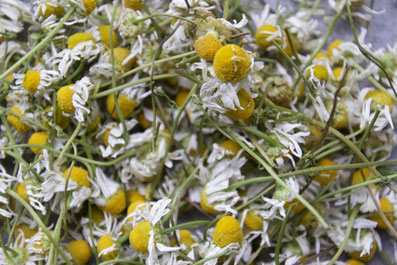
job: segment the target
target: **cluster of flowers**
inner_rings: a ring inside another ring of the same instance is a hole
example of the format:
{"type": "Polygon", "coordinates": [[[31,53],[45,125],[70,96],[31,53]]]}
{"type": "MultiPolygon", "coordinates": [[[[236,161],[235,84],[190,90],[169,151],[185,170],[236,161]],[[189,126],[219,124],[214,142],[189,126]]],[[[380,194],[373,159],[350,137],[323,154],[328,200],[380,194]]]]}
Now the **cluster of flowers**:
{"type": "Polygon", "coordinates": [[[365,41],[366,29],[363,25],[357,34],[354,21],[366,26],[375,12],[362,0],[297,1],[296,9],[289,9],[279,4],[274,10],[259,1],[179,0],[38,0],[26,3],[15,0],[1,0],[0,5],[0,160],[0,225],[5,237],[0,237],[0,264],[176,264],[180,265],[197,264],[344,264],[357,265],[369,261],[383,247],[378,232],[383,229],[397,238],[397,190],[393,185],[396,173],[391,166],[397,162],[389,159],[397,141],[394,129],[397,75],[397,46],[376,50],[365,41]],[[351,22],[354,41],[336,39],[332,34],[335,23],[343,19],[351,22]],[[319,23],[328,26],[326,33],[319,31],[319,23]]]}

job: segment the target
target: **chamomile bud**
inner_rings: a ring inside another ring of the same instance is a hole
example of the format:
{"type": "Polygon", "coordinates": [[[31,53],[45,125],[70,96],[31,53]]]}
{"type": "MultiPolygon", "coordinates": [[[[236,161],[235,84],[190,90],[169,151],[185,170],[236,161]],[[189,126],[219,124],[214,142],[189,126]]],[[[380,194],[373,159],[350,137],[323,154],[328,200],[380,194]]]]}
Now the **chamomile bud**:
{"type": "Polygon", "coordinates": [[[132,203],[136,201],[146,201],[145,196],[141,195],[138,190],[130,190],[128,193],[127,197],[128,201],[128,203],[132,203]]]}
{"type": "Polygon", "coordinates": [[[16,188],[16,192],[25,202],[29,203],[29,198],[27,194],[26,185],[27,184],[22,183],[18,183],[17,187],[16,188]]]}
{"type": "Polygon", "coordinates": [[[138,122],[140,126],[144,129],[148,129],[148,128],[152,127],[152,122],[149,121],[146,117],[144,113],[145,112],[140,112],[137,117],[138,122]]]}
{"type": "MultiPolygon", "coordinates": [[[[123,95],[118,96],[118,104],[120,108],[122,114],[124,118],[127,118],[133,111],[137,102],[133,99],[129,99],[127,95],[123,94],[123,95]]],[[[119,120],[119,118],[115,105],[114,94],[109,94],[106,100],[106,105],[108,113],[109,113],[114,120],[119,120]]]]}
{"type": "Polygon", "coordinates": [[[93,41],[91,42],[95,43],[94,37],[89,33],[76,33],[72,35],[68,38],[68,49],[73,49],[77,44],[88,41],[93,41]]]}
{"type": "Polygon", "coordinates": [[[184,244],[188,247],[191,247],[195,242],[194,238],[192,237],[192,233],[188,230],[179,230],[179,242],[180,244],[184,244]]]}
{"type": "Polygon", "coordinates": [[[127,72],[127,71],[131,70],[133,66],[136,61],[136,59],[135,57],[130,59],[127,61],[125,61],[128,56],[129,56],[131,52],[128,49],[119,47],[114,49],[114,58],[116,66],[117,71],[118,71],[121,73],[127,72]]]}
{"type": "Polygon", "coordinates": [[[229,140],[222,141],[224,142],[219,143],[219,146],[223,148],[228,151],[232,152],[234,157],[238,154],[241,148],[238,144],[233,141],[228,139],[229,140]]]}
{"type": "MultiPolygon", "coordinates": [[[[322,170],[319,175],[315,176],[314,179],[315,180],[323,185],[325,185],[327,184],[334,179],[338,171],[336,170],[322,170]]],[[[337,164],[331,160],[327,158],[322,158],[324,159],[319,160],[317,164],[318,167],[325,166],[333,166],[337,164]]]]}
{"type": "Polygon", "coordinates": [[[250,118],[253,113],[255,107],[255,103],[253,99],[249,93],[244,89],[240,89],[237,94],[240,104],[241,108],[235,105],[236,110],[228,109],[226,113],[224,114],[229,118],[238,120],[240,119],[244,120],[250,118]]]}
{"type": "Polygon", "coordinates": [[[72,257],[72,260],[78,265],[83,265],[87,264],[92,254],[89,244],[84,240],[76,240],[69,242],[66,246],[67,251],[68,251],[72,257]]]}
{"type": "Polygon", "coordinates": [[[106,251],[106,249],[111,248],[117,243],[115,241],[110,234],[106,234],[100,238],[99,239],[97,243],[97,250],[98,254],[102,259],[107,260],[111,260],[115,259],[119,255],[117,249],[109,251],[106,251]],[[106,253],[100,253],[104,251],[106,253]]]}
{"type": "MultiPolygon", "coordinates": [[[[346,105],[341,101],[337,101],[335,113],[332,120],[331,126],[338,130],[341,129],[346,128],[348,124],[348,114],[346,105]]],[[[333,106],[333,101],[331,100],[326,100],[324,103],[328,113],[331,113],[333,106]]]]}
{"type": "MultiPolygon", "coordinates": [[[[102,42],[109,48],[110,48],[110,26],[108,25],[100,25],[99,28],[100,37],[102,42]]],[[[116,38],[116,33],[113,29],[112,31],[112,35],[113,47],[115,47],[118,45],[117,36],[116,38]]]]}
{"type": "Polygon", "coordinates": [[[107,199],[105,205],[103,206],[99,206],[99,209],[103,210],[103,211],[111,214],[114,215],[121,213],[126,207],[126,195],[124,190],[120,188],[111,196],[107,199]]]}
{"type": "Polygon", "coordinates": [[[266,79],[266,94],[269,99],[274,103],[281,106],[288,107],[292,101],[295,97],[295,94],[293,89],[286,80],[279,76],[273,76],[275,77],[270,77],[266,79]]]}
{"type": "Polygon", "coordinates": [[[214,58],[213,65],[214,71],[217,78],[224,82],[228,82],[235,83],[239,82],[247,76],[251,69],[251,58],[247,52],[240,47],[233,44],[228,45],[224,46],[218,50],[214,58]]]}
{"type": "Polygon", "coordinates": [[[214,58],[217,51],[223,47],[222,43],[219,40],[214,34],[210,33],[206,35],[197,39],[194,43],[194,47],[199,56],[204,59],[208,61],[212,61],[214,58]]]}
{"type": "Polygon", "coordinates": [[[64,112],[69,114],[73,114],[75,112],[75,108],[73,105],[73,96],[74,92],[70,87],[74,85],[72,84],[73,85],[64,86],[59,89],[57,93],[57,102],[60,109],[64,112]]]}
{"type": "Polygon", "coordinates": [[[69,178],[81,186],[90,187],[91,185],[88,174],[87,170],[84,169],[76,166],[75,166],[70,169],[65,170],[62,176],[65,180],[69,174],[69,178]]]}
{"type": "Polygon", "coordinates": [[[364,263],[369,262],[373,258],[376,253],[377,248],[378,246],[376,240],[373,240],[371,246],[370,251],[371,252],[364,255],[361,255],[361,251],[351,252],[347,252],[347,253],[351,258],[364,263]]]}
{"type": "Polygon", "coordinates": [[[208,202],[206,190],[206,186],[204,186],[201,191],[201,195],[200,204],[201,208],[206,212],[210,214],[217,215],[215,214],[221,213],[218,210],[214,209],[214,207],[208,202]]]}
{"type": "MultiPolygon", "coordinates": [[[[354,175],[353,173],[352,185],[356,185],[375,178],[375,176],[373,172],[368,168],[363,168],[355,171],[354,175]]],[[[376,184],[370,184],[369,186],[375,189],[377,189],[378,188],[374,185],[376,184]]]]}
{"type": "Polygon", "coordinates": [[[227,246],[233,243],[239,243],[242,241],[243,237],[243,232],[238,221],[233,217],[231,216],[223,216],[217,223],[214,230],[213,235],[213,240],[216,245],[222,248],[227,246]]]}
{"type": "Polygon", "coordinates": [[[93,221],[95,224],[99,225],[99,224],[103,219],[104,221],[104,215],[103,211],[100,210],[97,206],[93,205],[91,211],[91,217],[93,221]]]}
{"type": "Polygon", "coordinates": [[[377,90],[371,90],[369,91],[368,91],[365,97],[365,99],[369,99],[370,98],[372,99],[371,106],[371,110],[374,111],[378,109],[378,107],[379,105],[382,109],[383,108],[388,105],[391,113],[393,109],[393,102],[391,97],[386,92],[377,90]]]}
{"type": "Polygon", "coordinates": [[[262,230],[263,226],[263,219],[261,216],[257,215],[251,210],[249,210],[246,215],[246,216],[244,220],[244,224],[247,229],[251,231],[258,231],[262,230]]]}
{"type": "Polygon", "coordinates": [[[328,53],[330,58],[332,58],[333,57],[334,49],[338,50],[339,49],[339,45],[343,43],[345,43],[345,41],[343,40],[336,40],[332,42],[328,47],[328,53]]]}
{"type": "Polygon", "coordinates": [[[27,264],[27,263],[29,259],[29,254],[26,248],[15,247],[13,248],[8,248],[7,253],[6,264],[27,264]]]}
{"type": "Polygon", "coordinates": [[[365,264],[359,261],[354,259],[351,259],[344,262],[347,264],[350,265],[365,265],[365,264]]]}
{"type": "Polygon", "coordinates": [[[311,68],[309,68],[306,72],[308,77],[315,77],[319,80],[322,81],[328,81],[329,77],[328,71],[326,67],[321,65],[316,65],[311,68]]]}
{"type": "MultiPolygon", "coordinates": [[[[56,116],[55,121],[56,125],[60,126],[62,128],[60,129],[64,129],[69,125],[70,121],[70,118],[65,116],[63,116],[62,111],[58,105],[56,107],[56,116]]],[[[47,113],[51,111],[52,113],[52,106],[48,106],[45,108],[45,112],[47,113]]],[[[50,128],[52,127],[43,119],[42,122],[45,127],[50,128]]]]}
{"type": "Polygon", "coordinates": [[[86,11],[87,15],[91,14],[92,12],[96,7],[96,0],[82,0],[82,2],[86,11]]]}
{"type": "Polygon", "coordinates": [[[327,53],[323,51],[319,51],[316,55],[315,58],[319,60],[325,60],[323,61],[329,60],[328,54],[327,53]]]}
{"type": "Polygon", "coordinates": [[[101,120],[101,116],[99,113],[95,118],[87,127],[87,132],[90,133],[94,132],[97,128],[101,120]]]}
{"type": "Polygon", "coordinates": [[[41,16],[43,16],[44,19],[46,19],[51,15],[55,15],[58,19],[64,16],[64,8],[61,6],[57,6],[50,3],[46,3],[48,4],[41,5],[39,9],[39,12],[41,16]]]}
{"type": "MultiPolygon", "coordinates": [[[[387,212],[389,213],[385,213],[385,215],[388,221],[393,225],[394,221],[394,217],[393,212],[394,208],[393,206],[387,198],[383,198],[379,200],[381,207],[381,208],[383,212],[387,212]]],[[[374,215],[376,216],[371,216],[370,219],[378,223],[377,228],[384,229],[388,229],[388,228],[385,221],[384,221],[380,215],[374,215]]]]}
{"type": "Polygon", "coordinates": [[[106,130],[103,136],[103,142],[106,148],[109,144],[109,140],[108,142],[109,139],[109,136],[112,128],[110,128],[106,130]]]}
{"type": "Polygon", "coordinates": [[[124,6],[125,8],[129,8],[135,10],[139,10],[141,8],[143,0],[124,0],[124,6]]]}
{"type": "MultiPolygon", "coordinates": [[[[13,126],[16,131],[21,133],[26,132],[27,132],[32,129],[31,128],[30,126],[21,121],[20,117],[10,113],[8,113],[7,116],[7,121],[13,126]]],[[[22,112],[21,111],[18,107],[13,107],[11,110],[11,111],[23,116],[22,112]]]]}
{"type": "Polygon", "coordinates": [[[255,35],[255,39],[258,46],[264,50],[268,50],[266,49],[273,45],[271,41],[273,40],[278,44],[280,44],[281,40],[279,35],[278,37],[278,29],[275,27],[271,25],[266,24],[264,25],[260,26],[255,35]]]}
{"type": "Polygon", "coordinates": [[[32,70],[28,70],[25,74],[24,78],[23,79],[22,85],[26,91],[27,91],[31,93],[35,93],[40,83],[40,72],[38,71],[32,70]]]}
{"type": "Polygon", "coordinates": [[[148,247],[150,236],[150,231],[152,230],[152,226],[149,221],[145,221],[136,225],[131,231],[129,236],[129,240],[131,247],[135,250],[139,252],[146,253],[148,253],[148,247]]]}
{"type": "MultiPolygon", "coordinates": [[[[34,132],[30,137],[28,141],[28,144],[34,144],[41,145],[45,146],[50,136],[50,134],[46,132],[34,132]]],[[[42,153],[42,148],[36,147],[30,147],[31,150],[34,154],[39,155],[42,153]]]]}
{"type": "MultiPolygon", "coordinates": [[[[385,57],[380,58],[380,62],[382,66],[384,71],[388,74],[388,76],[392,78],[395,76],[395,72],[397,68],[397,58],[391,53],[387,53],[383,56],[385,57]]],[[[386,74],[379,68],[378,73],[381,77],[386,78],[386,74]]]]}

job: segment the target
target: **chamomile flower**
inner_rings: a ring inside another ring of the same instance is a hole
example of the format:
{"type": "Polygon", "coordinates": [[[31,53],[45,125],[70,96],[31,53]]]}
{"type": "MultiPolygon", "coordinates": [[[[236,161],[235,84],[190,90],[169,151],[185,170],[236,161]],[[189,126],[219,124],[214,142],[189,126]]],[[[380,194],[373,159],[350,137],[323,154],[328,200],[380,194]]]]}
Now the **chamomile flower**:
{"type": "MultiPolygon", "coordinates": [[[[379,192],[375,185],[371,184],[368,188],[362,188],[358,189],[352,194],[351,198],[351,202],[353,206],[360,204],[360,211],[365,213],[368,212],[372,212],[376,210],[376,205],[369,193],[368,189],[372,189],[371,190],[375,197],[375,200],[377,200],[377,204],[379,204],[379,192]]],[[[353,185],[358,184],[371,179],[375,178],[374,173],[368,168],[358,169],[353,175],[352,182],[353,185]]]]}

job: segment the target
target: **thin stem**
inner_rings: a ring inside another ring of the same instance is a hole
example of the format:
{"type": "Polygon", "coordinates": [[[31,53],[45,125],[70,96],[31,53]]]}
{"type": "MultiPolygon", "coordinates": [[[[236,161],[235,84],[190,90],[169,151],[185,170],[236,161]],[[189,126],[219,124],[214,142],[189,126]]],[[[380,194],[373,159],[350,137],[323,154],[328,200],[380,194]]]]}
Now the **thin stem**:
{"type": "Polygon", "coordinates": [[[178,19],[186,21],[196,25],[198,24],[194,21],[190,19],[180,16],[172,14],[164,13],[154,13],[140,19],[134,20],[133,23],[136,24],[137,24],[144,21],[148,19],[150,19],[154,17],[159,17],[164,16],[178,18],[178,19]]]}
{"type": "Polygon", "coordinates": [[[73,141],[74,139],[78,134],[82,126],[82,122],[79,122],[76,128],[73,133],[68,140],[65,145],[60,154],[60,155],[57,160],[57,164],[60,165],[62,159],[70,145],[73,141]]]}

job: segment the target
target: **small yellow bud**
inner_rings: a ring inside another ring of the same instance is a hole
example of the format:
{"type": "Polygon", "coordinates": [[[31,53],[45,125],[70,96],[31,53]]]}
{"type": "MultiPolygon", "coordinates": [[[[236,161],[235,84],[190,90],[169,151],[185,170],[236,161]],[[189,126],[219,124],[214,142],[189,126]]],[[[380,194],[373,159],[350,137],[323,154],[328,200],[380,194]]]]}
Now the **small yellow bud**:
{"type": "Polygon", "coordinates": [[[194,47],[196,51],[200,57],[206,60],[212,61],[214,59],[215,55],[219,49],[223,47],[223,46],[217,37],[212,34],[208,34],[203,37],[198,38],[194,43],[194,47]]]}
{"type": "Polygon", "coordinates": [[[243,237],[243,233],[239,223],[234,217],[230,216],[223,216],[217,223],[214,230],[213,236],[213,240],[216,245],[222,248],[227,246],[232,243],[239,243],[242,241],[243,237]]]}
{"type": "Polygon", "coordinates": [[[141,195],[138,190],[130,190],[128,193],[128,203],[131,203],[137,201],[146,201],[145,196],[141,195]]]}
{"type": "Polygon", "coordinates": [[[31,93],[35,93],[40,83],[40,71],[28,70],[25,75],[23,80],[22,85],[24,88],[26,90],[31,93]]]}
{"type": "MultiPolygon", "coordinates": [[[[273,45],[270,39],[268,39],[269,37],[274,36],[274,35],[277,31],[277,28],[273,26],[265,24],[265,25],[260,26],[256,33],[255,38],[257,45],[264,50],[267,50],[267,48],[273,45]]],[[[280,42],[280,38],[274,38],[273,40],[279,45],[281,41],[280,42]]]]}
{"type": "Polygon", "coordinates": [[[45,19],[46,19],[51,15],[55,15],[58,19],[64,16],[64,8],[61,6],[55,6],[51,4],[43,4],[45,5],[41,5],[39,12],[43,17],[45,19]]]}
{"type": "Polygon", "coordinates": [[[25,202],[29,203],[29,198],[26,192],[26,185],[23,183],[18,183],[18,184],[16,188],[16,192],[25,202]]]}
{"type": "Polygon", "coordinates": [[[233,141],[228,139],[220,143],[219,146],[223,148],[228,151],[230,151],[232,152],[234,157],[237,156],[237,155],[241,148],[240,145],[239,145],[233,141]]]}
{"type": "MultiPolygon", "coordinates": [[[[118,103],[122,114],[124,118],[127,118],[133,111],[137,102],[133,99],[129,99],[127,95],[123,94],[118,97],[118,103]]],[[[119,118],[115,105],[114,95],[110,94],[107,98],[106,103],[108,113],[110,114],[113,119],[118,120],[119,120],[119,118]]]]}
{"type": "Polygon", "coordinates": [[[312,69],[308,69],[307,72],[307,74],[310,78],[312,74],[320,80],[323,81],[328,81],[329,77],[328,73],[327,68],[321,65],[315,65],[312,69]]]}
{"type": "Polygon", "coordinates": [[[142,2],[140,2],[144,0],[125,0],[124,1],[124,7],[126,8],[130,8],[134,10],[139,10],[141,8],[142,4],[142,2]]]}
{"type": "Polygon", "coordinates": [[[351,258],[364,263],[368,262],[373,258],[376,253],[377,248],[377,244],[376,240],[373,240],[372,245],[370,251],[371,252],[362,256],[361,255],[361,251],[353,252],[347,252],[347,253],[351,258]]]}
{"type": "MultiPolygon", "coordinates": [[[[110,47],[110,26],[108,25],[101,25],[100,24],[99,29],[101,40],[109,49],[110,47]]],[[[118,43],[115,31],[113,29],[112,32],[113,47],[115,47],[119,44],[118,43]]]]}
{"type": "MultiPolygon", "coordinates": [[[[334,179],[338,171],[336,170],[330,170],[328,171],[324,170],[319,173],[321,174],[317,176],[313,179],[324,185],[328,184],[332,179],[334,179]],[[326,177],[327,176],[329,177],[326,177]]],[[[317,164],[318,167],[323,166],[330,166],[337,165],[332,160],[327,158],[322,158],[324,159],[319,160],[317,164]]]]}
{"type": "Polygon", "coordinates": [[[94,9],[96,8],[96,0],[82,0],[84,6],[86,11],[87,15],[91,14],[94,9]]]}
{"type": "Polygon", "coordinates": [[[225,115],[230,118],[233,119],[239,120],[240,119],[244,120],[250,118],[254,110],[255,106],[255,103],[253,99],[249,93],[244,89],[240,89],[237,94],[240,103],[241,109],[235,104],[235,106],[236,110],[230,110],[232,109],[227,110],[226,114],[225,115]]]}
{"type": "Polygon", "coordinates": [[[92,254],[89,244],[84,240],[76,240],[69,242],[66,246],[67,250],[71,255],[74,262],[78,265],[83,265],[87,264],[92,254]]]}
{"type": "Polygon", "coordinates": [[[317,53],[315,57],[316,59],[321,60],[329,60],[329,58],[327,54],[325,53],[327,52],[321,51],[317,53]]]}
{"type": "Polygon", "coordinates": [[[59,89],[57,93],[57,100],[59,108],[64,112],[71,114],[72,114],[75,112],[75,108],[73,105],[73,96],[74,92],[70,87],[75,85],[73,84],[71,85],[65,86],[64,86],[59,89]]]}
{"type": "MultiPolygon", "coordinates": [[[[391,212],[389,213],[385,213],[385,215],[387,219],[391,224],[393,227],[394,225],[393,204],[391,204],[387,198],[381,198],[380,201],[381,208],[383,212],[391,212]]],[[[382,219],[380,215],[374,215],[376,216],[371,216],[370,219],[378,223],[377,228],[384,229],[388,229],[388,226],[387,226],[385,221],[382,219]]]]}
{"type": "Polygon", "coordinates": [[[137,117],[138,122],[140,126],[144,129],[148,129],[148,128],[152,127],[152,123],[146,118],[143,112],[140,112],[137,117]]]}
{"type": "MultiPolygon", "coordinates": [[[[62,111],[58,105],[56,107],[56,124],[62,128],[60,129],[64,129],[69,125],[70,121],[70,118],[65,116],[63,116],[62,111]]],[[[50,128],[52,127],[43,119],[42,122],[45,127],[50,128]]],[[[45,112],[49,112],[50,111],[52,107],[51,106],[47,106],[45,109],[45,112]]]]}
{"type": "Polygon", "coordinates": [[[25,240],[28,239],[29,239],[37,233],[38,231],[37,227],[32,229],[30,229],[28,225],[24,224],[20,224],[15,227],[14,234],[14,238],[16,239],[22,231],[25,240]]]}
{"type": "Polygon", "coordinates": [[[99,114],[95,117],[94,121],[87,126],[87,132],[90,133],[94,132],[97,128],[101,120],[101,115],[99,114]]]}
{"type": "Polygon", "coordinates": [[[354,259],[351,259],[344,262],[347,264],[350,265],[365,265],[365,264],[361,262],[354,259]]]}
{"type": "MultiPolygon", "coordinates": [[[[34,132],[30,137],[28,141],[28,144],[34,144],[41,145],[45,146],[50,136],[50,134],[46,132],[34,132]]],[[[36,147],[30,147],[31,151],[37,155],[40,155],[42,152],[42,148],[36,147]]]]}
{"type": "MultiPolygon", "coordinates": [[[[354,185],[362,183],[365,181],[367,181],[375,178],[375,176],[369,168],[363,168],[355,171],[355,172],[353,175],[352,185],[354,185]]],[[[378,188],[374,185],[376,184],[370,184],[369,186],[375,189],[377,189],[378,188]]]]}
{"type": "Polygon", "coordinates": [[[120,48],[120,47],[114,49],[114,58],[116,65],[117,72],[118,71],[122,73],[126,72],[132,69],[133,66],[136,61],[136,57],[132,58],[128,61],[124,63],[123,63],[126,58],[130,55],[130,50],[129,50],[125,48],[120,48]]]}
{"type": "Polygon", "coordinates": [[[178,107],[181,107],[185,101],[189,93],[190,92],[186,90],[182,90],[176,95],[175,100],[175,101],[178,107]]]}
{"type": "Polygon", "coordinates": [[[98,208],[104,211],[113,215],[115,215],[121,213],[126,207],[126,195],[124,190],[120,188],[120,189],[117,190],[115,194],[114,194],[106,200],[106,202],[105,206],[99,206],[98,208]]]}
{"type": "Polygon", "coordinates": [[[66,179],[69,173],[69,171],[71,171],[69,177],[72,180],[78,184],[82,186],[89,187],[91,186],[88,175],[88,171],[86,171],[86,170],[76,166],[75,166],[70,170],[68,169],[64,171],[63,175],[61,176],[65,179],[66,179]]]}
{"type": "Polygon", "coordinates": [[[255,214],[253,211],[249,210],[244,221],[244,225],[246,226],[248,230],[253,231],[257,231],[262,230],[263,226],[263,220],[261,216],[255,214]]]}
{"type": "Polygon", "coordinates": [[[332,42],[328,47],[328,53],[330,58],[334,57],[333,56],[334,49],[339,49],[339,45],[345,42],[344,40],[336,40],[332,42]]]}
{"type": "Polygon", "coordinates": [[[371,109],[377,110],[377,105],[383,106],[381,107],[389,106],[390,112],[392,112],[393,108],[393,102],[391,97],[385,92],[377,90],[370,90],[372,91],[368,91],[365,97],[365,99],[367,99],[372,98],[371,109]]]}
{"type": "Polygon", "coordinates": [[[240,81],[247,76],[251,69],[251,58],[245,50],[238,46],[233,44],[229,44],[219,49],[215,55],[213,65],[215,74],[217,78],[224,82],[228,82],[235,83],[240,81]]]}
{"type": "Polygon", "coordinates": [[[111,260],[115,259],[118,255],[118,254],[117,250],[115,250],[108,252],[105,254],[100,254],[103,250],[107,249],[113,246],[115,243],[112,238],[111,235],[107,234],[106,234],[99,239],[97,243],[97,251],[101,258],[105,260],[111,260]]]}
{"type": "MultiPolygon", "coordinates": [[[[20,118],[14,114],[8,113],[7,116],[7,120],[14,128],[17,132],[28,132],[31,128],[30,126],[22,122],[20,118]]],[[[22,113],[18,107],[14,107],[10,110],[20,115],[22,115],[22,113]]]]}
{"type": "Polygon", "coordinates": [[[93,37],[90,33],[78,33],[71,35],[68,39],[68,49],[73,49],[77,44],[88,41],[93,41],[91,42],[95,43],[95,41],[93,37]]]}
{"type": "Polygon", "coordinates": [[[129,236],[129,240],[131,247],[135,250],[139,252],[146,253],[148,253],[148,243],[150,238],[150,234],[149,233],[152,229],[151,225],[148,221],[144,221],[135,226],[131,231],[129,236]]]}

